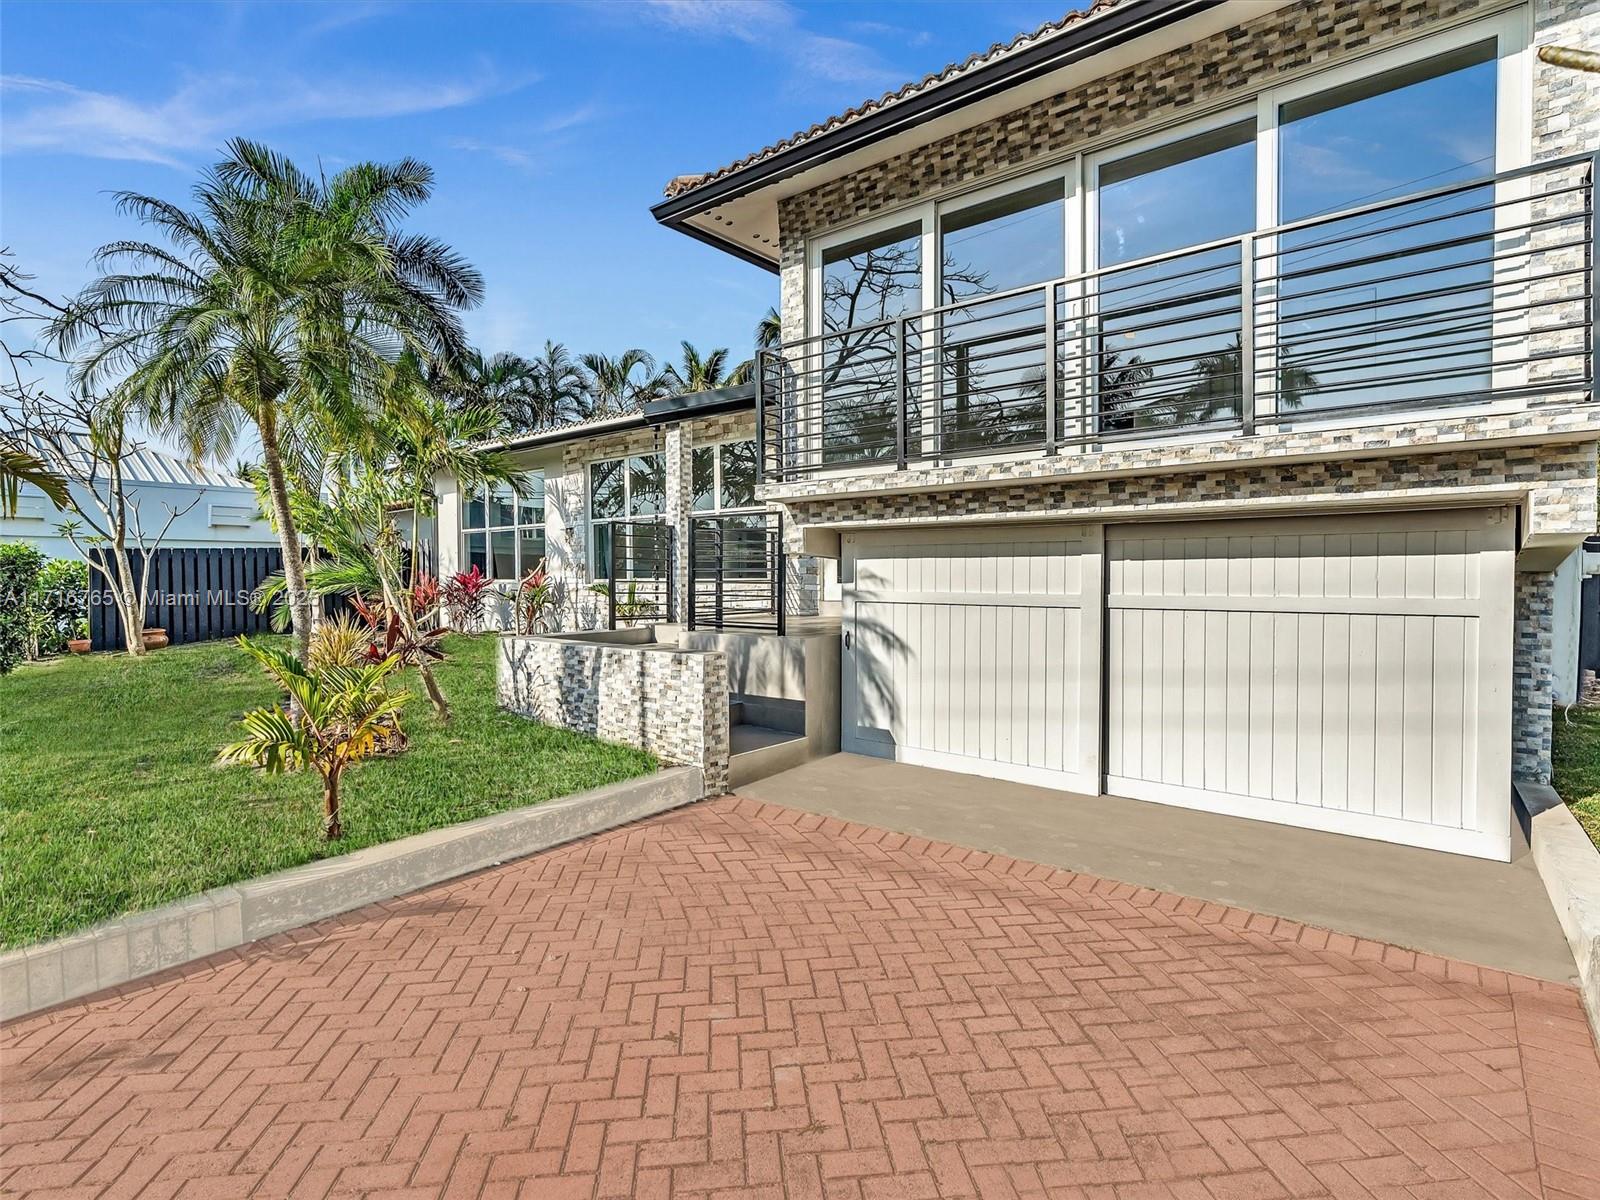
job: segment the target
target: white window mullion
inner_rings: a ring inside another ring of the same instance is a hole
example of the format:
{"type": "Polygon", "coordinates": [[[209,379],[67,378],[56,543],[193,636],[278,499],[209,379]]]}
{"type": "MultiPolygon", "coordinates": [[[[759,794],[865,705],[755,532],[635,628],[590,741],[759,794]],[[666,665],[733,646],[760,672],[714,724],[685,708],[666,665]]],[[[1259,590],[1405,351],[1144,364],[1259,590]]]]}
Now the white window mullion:
{"type": "MultiPolygon", "coordinates": [[[[1251,305],[1254,328],[1254,368],[1255,414],[1258,419],[1274,416],[1277,410],[1279,308],[1277,286],[1279,240],[1275,235],[1258,235],[1254,241],[1253,286],[1244,296],[1244,303],[1251,305]]],[[[1270,229],[1279,224],[1279,171],[1278,105],[1273,94],[1267,91],[1257,98],[1256,139],[1257,230],[1270,229]]]]}

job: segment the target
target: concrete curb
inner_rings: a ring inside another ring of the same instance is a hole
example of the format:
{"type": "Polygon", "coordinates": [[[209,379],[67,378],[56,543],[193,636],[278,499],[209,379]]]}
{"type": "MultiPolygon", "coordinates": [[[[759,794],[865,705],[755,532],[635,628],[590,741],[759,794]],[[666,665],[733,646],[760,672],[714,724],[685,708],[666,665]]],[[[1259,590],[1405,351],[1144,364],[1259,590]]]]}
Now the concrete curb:
{"type": "Polygon", "coordinates": [[[150,910],[103,922],[67,937],[0,954],[0,1020],[8,1020],[274,934],[682,806],[703,797],[703,776],[697,767],[674,767],[640,778],[439,829],[209,891],[150,910]]]}
{"type": "Polygon", "coordinates": [[[1600,853],[1556,792],[1549,786],[1518,781],[1515,786],[1527,819],[1530,849],[1576,963],[1581,997],[1596,1039],[1600,1042],[1600,853]]]}

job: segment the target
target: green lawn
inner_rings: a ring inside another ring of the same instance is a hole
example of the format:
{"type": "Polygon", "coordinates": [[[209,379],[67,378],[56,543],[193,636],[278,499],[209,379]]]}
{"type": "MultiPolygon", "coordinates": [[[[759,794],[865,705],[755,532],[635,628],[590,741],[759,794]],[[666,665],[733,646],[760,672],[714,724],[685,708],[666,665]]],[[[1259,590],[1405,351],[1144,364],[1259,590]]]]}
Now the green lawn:
{"type": "Polygon", "coordinates": [[[411,672],[396,677],[413,695],[402,720],[412,746],[398,758],[373,760],[349,770],[343,791],[344,838],[330,849],[321,839],[320,786],[314,774],[268,777],[250,768],[213,766],[218,747],[239,736],[238,718],[245,710],[275,701],[274,689],[258,667],[230,642],[165,649],[142,661],[102,654],[26,666],[0,679],[0,945],[12,946],[54,937],[97,921],[293,865],[648,773],[656,763],[644,753],[502,713],[495,705],[494,637],[451,638],[437,675],[455,713],[450,726],[440,726],[411,672]]]}
{"type": "Polygon", "coordinates": [[[1600,847],[1600,710],[1575,708],[1568,710],[1557,709],[1554,719],[1554,787],[1571,809],[1592,840],[1600,847]]]}

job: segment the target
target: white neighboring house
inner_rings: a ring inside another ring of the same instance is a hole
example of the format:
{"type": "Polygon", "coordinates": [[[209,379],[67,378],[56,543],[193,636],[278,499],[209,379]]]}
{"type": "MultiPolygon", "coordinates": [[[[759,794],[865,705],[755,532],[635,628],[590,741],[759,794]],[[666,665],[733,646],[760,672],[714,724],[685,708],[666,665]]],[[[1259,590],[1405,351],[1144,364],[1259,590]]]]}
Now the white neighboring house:
{"type": "MultiPolygon", "coordinates": [[[[253,489],[231,473],[184,462],[177,457],[144,447],[127,455],[124,464],[127,493],[138,509],[146,538],[154,539],[168,519],[170,509],[180,512],[160,544],[165,548],[277,546],[278,538],[260,511],[253,489]]],[[[23,486],[15,516],[0,518],[0,542],[27,542],[52,559],[82,557],[59,529],[64,522],[77,521],[83,527],[78,539],[85,544],[94,532],[75,512],[58,510],[39,490],[23,486]]],[[[82,496],[90,513],[97,511],[81,485],[73,484],[73,494],[82,496]]]]}

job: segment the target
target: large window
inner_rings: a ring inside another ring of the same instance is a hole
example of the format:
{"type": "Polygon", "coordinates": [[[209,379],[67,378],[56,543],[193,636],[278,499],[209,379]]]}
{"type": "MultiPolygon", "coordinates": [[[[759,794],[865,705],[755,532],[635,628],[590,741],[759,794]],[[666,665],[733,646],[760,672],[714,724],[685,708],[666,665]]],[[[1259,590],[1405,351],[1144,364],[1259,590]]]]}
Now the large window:
{"type": "Polygon", "coordinates": [[[752,440],[741,440],[694,448],[692,452],[692,509],[697,512],[721,512],[748,509],[755,506],[756,443],[752,440]]]}
{"type": "Polygon", "coordinates": [[[911,224],[829,248],[822,254],[820,307],[822,332],[829,335],[818,346],[810,368],[821,410],[814,415],[824,461],[853,461],[891,456],[895,443],[894,391],[897,375],[894,317],[923,308],[921,235],[919,227],[911,224]]]}
{"type": "Polygon", "coordinates": [[[1015,296],[1013,290],[1061,277],[1065,261],[1065,180],[1057,177],[1032,186],[1008,189],[940,214],[940,303],[966,302],[938,322],[939,354],[940,446],[954,453],[997,443],[1038,440],[1043,435],[1044,387],[1043,351],[1048,302],[1042,291],[1015,296]]]}
{"type": "MultiPolygon", "coordinates": [[[[1085,282],[1069,281],[1053,311],[1063,336],[1056,369],[1063,415],[1089,437],[1234,423],[1243,413],[1243,235],[1494,173],[1513,164],[1500,139],[1518,123],[1501,115],[1505,74],[1526,43],[1519,16],[1490,17],[1276,86],[1229,111],[1129,140],[979,191],[940,197],[814,241],[810,261],[812,347],[805,368],[822,386],[803,391],[810,435],[824,463],[890,457],[895,444],[894,318],[903,317],[909,451],[953,454],[995,443],[1039,441],[1044,385],[1042,294],[1009,292],[1086,270],[1085,282]]],[[[1471,394],[1496,368],[1488,326],[1494,275],[1492,184],[1481,189],[1252,240],[1256,413],[1429,398],[1408,376],[1428,374],[1439,397],[1471,394]]]]}
{"type": "Polygon", "coordinates": [[[665,463],[663,455],[658,453],[592,463],[589,469],[589,511],[591,534],[591,573],[597,580],[611,577],[615,539],[623,538],[623,553],[628,560],[626,575],[635,578],[656,578],[665,574],[664,550],[651,549],[663,540],[655,536],[632,536],[633,528],[660,525],[665,508],[665,463]]]}
{"type": "MultiPolygon", "coordinates": [[[[1099,432],[1103,434],[1197,425],[1238,416],[1241,392],[1241,251],[1237,245],[1225,245],[1101,275],[1091,296],[1099,317],[1098,360],[1090,383],[1099,432]]],[[[1099,266],[1114,267],[1243,234],[1256,226],[1256,153],[1254,120],[1236,121],[1097,164],[1099,266]]]]}
{"type": "MultiPolygon", "coordinates": [[[[1468,395],[1490,387],[1494,318],[1493,185],[1285,233],[1278,262],[1281,327],[1274,404],[1281,412],[1468,395]]],[[[1374,76],[1363,77],[1285,102],[1279,110],[1281,217],[1293,221],[1489,175],[1495,170],[1497,70],[1494,40],[1490,39],[1374,76]]]]}
{"type": "Polygon", "coordinates": [[[534,568],[545,555],[545,494],[543,472],[527,473],[528,495],[520,496],[504,485],[475,491],[468,496],[463,525],[468,570],[473,566],[492,579],[515,581],[534,568]]]}

